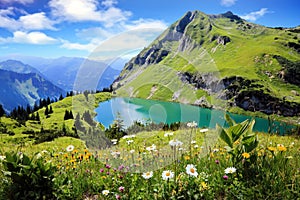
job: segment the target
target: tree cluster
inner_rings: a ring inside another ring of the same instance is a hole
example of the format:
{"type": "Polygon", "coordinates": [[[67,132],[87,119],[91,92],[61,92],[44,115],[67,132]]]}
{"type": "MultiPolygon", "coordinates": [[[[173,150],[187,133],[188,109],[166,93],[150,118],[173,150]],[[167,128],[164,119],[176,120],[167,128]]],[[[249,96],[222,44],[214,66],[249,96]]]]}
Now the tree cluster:
{"type": "Polygon", "coordinates": [[[71,110],[70,111],[66,110],[65,111],[64,120],[74,119],[73,114],[71,110]]]}

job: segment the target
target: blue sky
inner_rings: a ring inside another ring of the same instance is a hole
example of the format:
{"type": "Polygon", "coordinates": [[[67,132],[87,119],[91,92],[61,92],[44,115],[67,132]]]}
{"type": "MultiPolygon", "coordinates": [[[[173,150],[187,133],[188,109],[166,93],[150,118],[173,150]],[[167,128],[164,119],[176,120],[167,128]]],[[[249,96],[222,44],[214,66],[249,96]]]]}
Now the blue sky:
{"type": "Polygon", "coordinates": [[[207,14],[218,14],[223,13],[229,10],[247,20],[256,23],[267,26],[274,27],[280,26],[285,27],[294,27],[300,25],[300,14],[299,10],[300,4],[300,0],[172,0],[60,0],[0,0],[0,55],[9,57],[19,55],[44,57],[48,57],[52,58],[64,56],[72,57],[76,56],[83,57],[96,57],[103,60],[113,58],[117,56],[129,57],[135,54],[142,48],[146,46],[166,28],[190,10],[199,10],[207,14]]]}

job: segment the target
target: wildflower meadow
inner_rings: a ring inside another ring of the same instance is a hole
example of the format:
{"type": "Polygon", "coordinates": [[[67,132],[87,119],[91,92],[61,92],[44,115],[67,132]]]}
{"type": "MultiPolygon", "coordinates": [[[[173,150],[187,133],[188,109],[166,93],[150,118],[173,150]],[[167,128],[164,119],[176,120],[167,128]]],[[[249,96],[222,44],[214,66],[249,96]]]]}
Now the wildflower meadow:
{"type": "Polygon", "coordinates": [[[30,156],[20,151],[10,152],[1,152],[1,180],[0,188],[3,199],[106,199],[228,199],[299,199],[300,193],[300,163],[299,159],[300,143],[297,136],[277,136],[252,132],[255,121],[245,121],[239,124],[229,120],[230,128],[225,128],[218,127],[214,130],[198,128],[195,122],[190,122],[186,128],[171,132],[161,131],[145,132],[125,136],[120,139],[113,139],[111,148],[102,149],[89,149],[72,144],[59,148],[50,147],[30,156]]]}

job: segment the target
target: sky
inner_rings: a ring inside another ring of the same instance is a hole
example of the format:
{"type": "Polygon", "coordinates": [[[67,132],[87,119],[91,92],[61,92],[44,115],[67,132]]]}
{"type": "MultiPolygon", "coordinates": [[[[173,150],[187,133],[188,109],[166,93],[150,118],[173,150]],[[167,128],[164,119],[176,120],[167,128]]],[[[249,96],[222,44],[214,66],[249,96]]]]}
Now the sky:
{"type": "Polygon", "coordinates": [[[300,25],[300,0],[0,0],[0,55],[8,57],[25,56],[33,56],[49,58],[55,58],[64,56],[69,57],[83,57],[87,58],[92,57],[102,60],[111,59],[118,57],[130,58],[142,49],[147,46],[164,30],[190,10],[199,10],[207,14],[218,14],[230,11],[251,22],[270,27],[294,27],[300,25]]]}

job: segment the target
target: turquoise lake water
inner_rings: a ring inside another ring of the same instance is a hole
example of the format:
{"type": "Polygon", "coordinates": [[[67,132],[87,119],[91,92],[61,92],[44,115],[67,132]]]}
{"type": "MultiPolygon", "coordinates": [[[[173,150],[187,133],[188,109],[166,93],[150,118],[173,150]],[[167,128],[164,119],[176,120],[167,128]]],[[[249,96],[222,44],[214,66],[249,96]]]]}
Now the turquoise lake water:
{"type": "MultiPolygon", "coordinates": [[[[224,117],[225,111],[203,108],[196,106],[188,105],[179,103],[150,100],[135,98],[123,98],[119,97],[100,103],[96,110],[97,115],[95,120],[103,124],[107,128],[112,123],[119,113],[126,127],[130,126],[135,121],[145,122],[150,121],[157,123],[163,122],[168,124],[181,121],[182,122],[196,121],[199,127],[215,128],[216,124],[223,126],[227,126],[224,117]]],[[[255,118],[256,124],[255,122],[254,131],[264,132],[268,132],[269,126],[269,122],[267,119],[259,118],[255,118]]],[[[293,127],[276,121],[271,124],[272,132],[286,133],[293,127]]],[[[247,119],[251,119],[253,117],[229,113],[232,118],[237,122],[241,122],[247,119]]]]}

